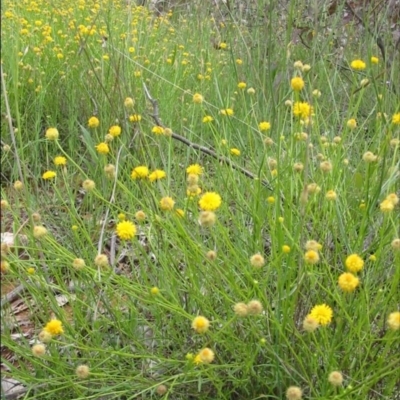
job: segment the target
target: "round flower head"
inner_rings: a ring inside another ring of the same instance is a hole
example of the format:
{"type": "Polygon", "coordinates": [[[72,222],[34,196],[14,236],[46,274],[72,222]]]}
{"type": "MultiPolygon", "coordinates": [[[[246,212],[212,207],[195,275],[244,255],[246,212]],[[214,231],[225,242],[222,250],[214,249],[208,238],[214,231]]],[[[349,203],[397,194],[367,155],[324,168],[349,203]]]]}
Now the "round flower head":
{"type": "Polygon", "coordinates": [[[162,210],[166,211],[170,211],[174,208],[175,202],[171,197],[163,197],[160,201],[160,206],[162,210]]]}
{"type": "Polygon", "coordinates": [[[307,332],[314,332],[319,326],[319,324],[317,320],[313,317],[309,315],[305,317],[305,318],[303,321],[303,329],[307,332]]]}
{"type": "Polygon", "coordinates": [[[378,157],[371,152],[372,151],[368,151],[364,153],[362,157],[363,161],[367,162],[368,163],[372,163],[377,161],[378,157]]]}
{"type": "Polygon", "coordinates": [[[222,202],[220,195],[214,192],[207,192],[202,195],[202,196],[199,201],[199,206],[201,210],[206,211],[213,211],[219,208],[222,202]]]}
{"type": "Polygon", "coordinates": [[[286,399],[289,400],[301,400],[302,398],[302,391],[300,388],[295,386],[290,386],[286,391],[286,399]]]}
{"type": "Polygon", "coordinates": [[[251,300],[247,305],[248,314],[253,315],[258,315],[262,313],[263,309],[263,307],[260,301],[256,300],[251,300]]]}
{"type": "Polygon", "coordinates": [[[395,114],[392,117],[392,124],[399,125],[400,125],[400,112],[395,114]]]}
{"type": "Polygon", "coordinates": [[[295,77],[291,79],[291,86],[294,91],[301,91],[304,87],[305,84],[303,79],[300,77],[295,77]]]}
{"type": "Polygon", "coordinates": [[[145,166],[138,166],[133,169],[131,174],[131,178],[135,180],[138,179],[144,179],[148,177],[149,175],[149,169],[145,166]]]}
{"type": "Polygon", "coordinates": [[[127,108],[133,108],[133,107],[135,103],[134,99],[130,97],[127,97],[124,101],[124,106],[127,108]]]}
{"type": "Polygon", "coordinates": [[[234,113],[233,109],[229,108],[224,109],[220,110],[220,114],[226,116],[232,116],[234,113]]]}
{"type": "Polygon", "coordinates": [[[215,356],[214,352],[211,349],[207,348],[203,348],[198,354],[198,358],[200,361],[201,362],[206,364],[210,363],[214,360],[215,356]]]}
{"type": "Polygon", "coordinates": [[[211,261],[214,261],[217,257],[217,253],[213,250],[209,250],[206,254],[207,259],[211,261]]]}
{"type": "Polygon", "coordinates": [[[5,273],[4,274],[8,272],[10,268],[10,264],[5,260],[1,260],[0,265],[0,267],[1,273],[5,273]]]}
{"type": "Polygon", "coordinates": [[[319,255],[317,251],[313,250],[309,250],[305,252],[304,259],[307,264],[312,264],[310,265],[317,264],[319,261],[319,255]]]}
{"type": "Polygon", "coordinates": [[[86,365],[80,365],[76,368],[75,372],[78,378],[81,379],[85,379],[89,376],[90,372],[90,370],[88,366],[86,365]]]}
{"type": "Polygon", "coordinates": [[[36,344],[32,346],[32,354],[36,357],[40,357],[44,355],[46,351],[46,346],[43,344],[36,344]]]}
{"type": "Polygon", "coordinates": [[[132,122],[137,123],[135,122],[140,122],[142,118],[141,115],[137,114],[134,114],[129,116],[129,121],[132,122]]]}
{"type": "Polygon", "coordinates": [[[355,60],[353,60],[350,65],[352,69],[357,70],[364,70],[366,67],[366,65],[364,61],[357,59],[355,60]]]}
{"type": "Polygon", "coordinates": [[[333,312],[331,308],[325,304],[321,304],[323,305],[318,305],[314,307],[311,311],[309,315],[313,318],[322,326],[328,325],[332,320],[333,312]]]}
{"type": "Polygon", "coordinates": [[[247,91],[248,94],[250,95],[254,95],[256,91],[255,90],[254,88],[250,87],[247,91]]]}
{"type": "Polygon", "coordinates": [[[235,148],[231,148],[230,151],[231,154],[235,156],[240,156],[241,152],[239,149],[235,148]]]}
{"type": "Polygon", "coordinates": [[[74,259],[72,264],[73,268],[77,270],[81,270],[86,266],[85,261],[81,258],[77,258],[75,259],[74,259]]]}
{"type": "Polygon", "coordinates": [[[337,199],[337,195],[335,191],[331,190],[330,190],[326,193],[325,197],[327,200],[332,201],[336,200],[337,199]]]}
{"type": "Polygon", "coordinates": [[[313,250],[318,252],[318,251],[322,250],[322,245],[316,241],[314,240],[308,240],[305,245],[305,249],[308,250],[313,250]]]}
{"type": "Polygon", "coordinates": [[[326,173],[331,172],[333,167],[332,166],[331,162],[327,161],[324,161],[320,163],[320,168],[322,172],[326,173]]]}
{"type": "Polygon", "coordinates": [[[329,374],[328,379],[329,383],[330,383],[334,386],[341,386],[343,382],[343,376],[341,372],[337,371],[334,371],[329,374]]]}
{"type": "Polygon", "coordinates": [[[364,263],[363,259],[357,254],[352,254],[347,257],[345,261],[345,265],[347,270],[353,273],[357,273],[363,269],[364,263]]]}
{"type": "Polygon", "coordinates": [[[209,123],[213,121],[213,118],[210,116],[205,116],[204,118],[203,116],[202,122],[205,123],[209,123]]]}
{"type": "Polygon", "coordinates": [[[48,231],[47,230],[44,226],[35,226],[33,230],[33,236],[37,239],[39,239],[47,235],[48,231]]]}
{"type": "Polygon", "coordinates": [[[400,238],[396,238],[391,242],[391,246],[394,251],[400,251],[400,238]]]}
{"type": "Polygon", "coordinates": [[[247,85],[245,82],[239,82],[237,86],[238,88],[243,90],[244,89],[248,86],[247,85]]]}
{"type": "Polygon", "coordinates": [[[186,169],[186,173],[189,175],[194,175],[198,176],[203,174],[203,168],[198,164],[191,164],[193,165],[189,165],[186,169]]]}
{"type": "Polygon", "coordinates": [[[157,134],[155,135],[160,135],[164,134],[164,128],[161,126],[154,126],[152,129],[152,133],[157,134]]]}
{"type": "Polygon", "coordinates": [[[91,128],[97,128],[99,126],[99,122],[100,123],[98,118],[93,116],[94,117],[89,118],[88,122],[88,126],[91,128]]]}
{"type": "Polygon", "coordinates": [[[166,174],[165,171],[157,169],[150,173],[149,177],[150,182],[152,182],[160,180],[166,178],[166,174]]]}
{"type": "Polygon", "coordinates": [[[199,216],[199,220],[198,220],[200,225],[206,227],[211,227],[215,224],[216,220],[216,215],[214,212],[210,211],[202,211],[199,216]]]}
{"type": "Polygon", "coordinates": [[[199,104],[203,102],[204,101],[204,97],[200,94],[199,93],[195,93],[193,96],[193,102],[197,104],[199,104]]]}
{"type": "Polygon", "coordinates": [[[150,289],[150,293],[153,295],[158,295],[160,293],[160,289],[157,287],[153,287],[150,289]]]}
{"type": "Polygon", "coordinates": [[[108,265],[109,265],[107,256],[104,254],[100,254],[96,256],[94,262],[96,266],[104,268],[104,267],[108,267],[108,265]]]}
{"type": "Polygon", "coordinates": [[[116,137],[120,135],[121,133],[121,127],[117,125],[116,125],[109,127],[109,133],[112,137],[116,137]]]}
{"type": "Polygon", "coordinates": [[[140,210],[135,213],[135,219],[140,222],[142,222],[146,220],[146,213],[145,215],[144,211],[140,210]]]}
{"type": "Polygon", "coordinates": [[[199,181],[199,176],[196,174],[190,173],[187,178],[187,182],[189,186],[197,185],[199,181]]]}
{"type": "Polygon", "coordinates": [[[107,155],[110,151],[108,144],[106,142],[102,142],[95,146],[96,149],[99,154],[107,155]]]}
{"type": "Polygon", "coordinates": [[[52,334],[44,330],[42,330],[39,334],[38,336],[39,340],[43,343],[49,343],[52,339],[52,334]]]}
{"type": "Polygon", "coordinates": [[[271,128],[271,124],[270,123],[266,121],[261,121],[263,122],[260,122],[258,126],[260,131],[262,132],[267,131],[271,128]]]}
{"type": "Polygon", "coordinates": [[[345,292],[352,292],[356,289],[359,284],[359,278],[350,273],[344,273],[339,276],[338,283],[340,288],[345,292]]]}
{"type": "Polygon", "coordinates": [[[104,171],[107,177],[107,178],[112,179],[115,177],[115,171],[116,169],[114,165],[112,164],[108,164],[104,167],[104,171]]]}
{"type": "Polygon", "coordinates": [[[312,194],[316,194],[320,192],[321,190],[320,186],[319,186],[315,183],[311,183],[307,185],[307,193],[312,194]]]}
{"type": "Polygon", "coordinates": [[[47,172],[43,173],[42,178],[45,180],[50,180],[56,177],[56,172],[52,171],[45,171],[47,172]]]}
{"type": "Polygon", "coordinates": [[[352,118],[354,119],[349,119],[347,122],[347,127],[350,129],[355,129],[357,127],[357,123],[356,119],[352,118]]]}
{"type": "Polygon", "coordinates": [[[313,110],[310,104],[306,102],[295,102],[293,105],[293,115],[300,118],[300,119],[305,120],[311,116],[313,111],[313,110]]]}
{"type": "Polygon", "coordinates": [[[395,194],[397,193],[393,193],[389,194],[386,198],[386,200],[392,201],[393,205],[397,205],[399,202],[399,197],[395,194]]]}
{"type": "Polygon", "coordinates": [[[249,313],[248,305],[242,302],[239,302],[234,305],[233,309],[236,315],[240,317],[246,317],[249,313]]]}
{"type": "Polygon", "coordinates": [[[208,331],[210,324],[209,320],[206,318],[202,316],[198,316],[196,317],[195,317],[192,323],[192,328],[198,333],[204,333],[208,331]]]}
{"type": "Polygon", "coordinates": [[[163,385],[158,385],[156,389],[156,393],[160,396],[162,396],[167,393],[168,389],[167,390],[167,386],[166,386],[162,384],[163,385]]]}
{"type": "Polygon", "coordinates": [[[380,210],[385,213],[389,213],[389,212],[393,211],[394,207],[394,206],[393,202],[387,199],[384,199],[380,204],[380,210]]]}
{"type": "Polygon", "coordinates": [[[253,254],[255,255],[251,256],[250,261],[251,265],[256,268],[260,268],[265,265],[265,260],[263,256],[260,254],[253,254]]]}
{"type": "Polygon", "coordinates": [[[370,60],[372,64],[378,64],[379,62],[379,58],[375,56],[372,56],[370,59],[370,60]]]}
{"type": "Polygon", "coordinates": [[[65,166],[67,163],[67,159],[65,157],[61,156],[56,156],[58,157],[55,157],[53,161],[56,166],[65,166]]]}
{"type": "Polygon", "coordinates": [[[57,129],[55,128],[48,128],[45,135],[48,140],[57,140],[59,136],[59,133],[57,129]]]}
{"type": "Polygon", "coordinates": [[[294,162],[293,169],[295,172],[299,172],[303,171],[304,167],[303,163],[299,162],[296,162],[295,164],[294,162]]]}
{"type": "Polygon", "coordinates": [[[84,181],[83,180],[82,187],[83,189],[88,192],[94,190],[95,186],[95,182],[92,180],[88,179],[84,181]]]}
{"type": "Polygon", "coordinates": [[[122,221],[117,224],[116,228],[116,232],[118,237],[123,240],[129,240],[134,238],[136,234],[136,226],[130,221],[122,221]]]}
{"type": "Polygon", "coordinates": [[[400,312],[398,311],[394,312],[392,312],[389,316],[387,320],[387,323],[390,329],[393,330],[399,330],[400,328],[400,312]]]}
{"type": "Polygon", "coordinates": [[[43,330],[49,333],[53,336],[57,336],[62,334],[64,332],[61,321],[56,319],[52,319],[54,320],[50,320],[46,325],[43,330]]]}

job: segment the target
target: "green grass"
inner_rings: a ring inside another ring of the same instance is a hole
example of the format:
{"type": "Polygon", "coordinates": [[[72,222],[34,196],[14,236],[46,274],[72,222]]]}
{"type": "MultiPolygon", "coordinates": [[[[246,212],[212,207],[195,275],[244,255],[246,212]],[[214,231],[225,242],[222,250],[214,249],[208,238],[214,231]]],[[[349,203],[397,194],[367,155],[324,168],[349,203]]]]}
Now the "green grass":
{"type": "Polygon", "coordinates": [[[2,304],[2,355],[13,353],[14,359],[2,358],[4,374],[21,382],[27,389],[23,398],[62,399],[284,399],[289,386],[301,387],[304,399],[394,399],[399,386],[396,368],[399,364],[399,305],[400,266],[398,217],[399,175],[399,77],[388,24],[389,11],[382,8],[377,25],[388,55],[384,61],[376,44],[377,29],[362,33],[357,22],[342,23],[342,8],[330,16],[299,0],[266,5],[260,0],[248,8],[222,6],[219,11],[195,1],[188,10],[182,2],[162,15],[123,1],[76,1],[71,3],[53,2],[2,3],[2,196],[2,232],[14,232],[17,241],[12,249],[2,246],[2,289],[23,285],[28,324],[21,324],[12,304],[2,304]],[[356,290],[345,294],[337,281],[346,270],[345,261],[350,254],[358,254],[364,261],[356,290]],[[201,226],[199,200],[205,192],[218,192],[222,200],[213,227],[201,226]],[[61,320],[64,332],[47,343],[45,355],[33,356],[32,347],[50,319],[61,320]],[[314,306],[325,304],[333,310],[332,320],[309,333],[302,325],[314,306]],[[186,168],[198,163],[204,171],[199,177],[200,196],[189,197],[186,168]],[[165,171],[167,177],[156,182],[131,178],[132,170],[139,166],[165,171]],[[263,310],[242,318],[234,313],[234,305],[259,300],[263,310]],[[121,134],[108,143],[110,151],[104,155],[95,150],[113,125],[122,127],[121,134]],[[135,238],[121,241],[116,232],[122,220],[132,221],[136,228],[135,238]],[[307,241],[319,242],[319,263],[311,264],[305,260],[307,241]],[[310,119],[296,117],[294,102],[307,102],[314,108],[310,119]],[[198,314],[211,321],[206,333],[196,333],[191,324],[198,314]],[[197,353],[207,347],[216,354],[212,363],[195,362],[197,353]],[[343,384],[335,388],[327,379],[332,370],[343,373],[343,384]],[[173,211],[162,211],[159,200],[170,196],[175,202],[173,211]],[[299,92],[291,90],[292,77],[301,76],[306,86],[299,92]],[[88,365],[91,373],[84,380],[75,375],[78,365],[88,365]],[[174,135],[157,135],[151,131],[159,121],[174,135]],[[259,252],[265,261],[261,268],[253,267],[250,258],[259,252]],[[366,68],[357,72],[350,65],[355,58],[365,60],[366,68]],[[107,255],[108,265],[100,268],[94,261],[98,253],[107,255]],[[56,141],[45,138],[49,127],[56,127],[60,135],[56,141]],[[84,191],[81,184],[88,179],[95,182],[94,190],[84,191]],[[66,166],[54,166],[55,156],[66,157],[66,166]],[[311,67],[309,71],[293,66],[298,59],[311,67]],[[33,227],[44,226],[48,232],[39,238],[33,227]],[[113,164],[116,173],[108,177],[103,168],[113,164]],[[43,180],[45,171],[56,171],[55,179],[43,180]],[[88,120],[97,116],[100,126],[91,129],[88,120]],[[84,260],[84,269],[73,268],[76,258],[84,260]],[[127,96],[135,100],[133,108],[123,106],[127,96]],[[260,131],[259,122],[270,122],[270,130],[260,131]],[[367,150],[373,153],[374,162],[365,162],[367,150]],[[195,93],[203,95],[202,103],[192,101],[195,93]],[[141,122],[130,122],[131,115],[141,115],[141,122]],[[335,191],[336,200],[326,199],[328,191],[335,191]],[[220,110],[233,109],[232,116],[223,116],[220,110]],[[300,26],[304,32],[302,40],[295,40],[300,26]],[[137,211],[145,212],[145,221],[138,221],[137,211]],[[355,129],[347,125],[351,118],[357,119],[355,129]],[[378,65],[370,62],[372,56],[380,58],[378,65]],[[330,171],[322,170],[326,160],[330,171]]]}

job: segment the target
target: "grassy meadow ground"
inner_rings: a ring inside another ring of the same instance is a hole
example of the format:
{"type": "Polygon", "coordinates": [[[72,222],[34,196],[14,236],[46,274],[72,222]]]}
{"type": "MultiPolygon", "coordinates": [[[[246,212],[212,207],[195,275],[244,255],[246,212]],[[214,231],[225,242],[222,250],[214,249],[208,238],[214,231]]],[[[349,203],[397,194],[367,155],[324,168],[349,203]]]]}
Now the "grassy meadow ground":
{"type": "Polygon", "coordinates": [[[211,6],[206,2],[181,3],[160,13],[122,0],[2,1],[2,114],[1,193],[2,379],[12,379],[23,399],[277,399],[394,400],[400,388],[398,370],[400,363],[400,254],[399,221],[400,85],[399,53],[392,38],[390,10],[381,5],[364,8],[360,18],[368,22],[368,29],[339,1],[335,10],[303,0],[249,2],[246,7],[211,6]],[[378,35],[384,46],[386,59],[380,50],[378,35]]]}

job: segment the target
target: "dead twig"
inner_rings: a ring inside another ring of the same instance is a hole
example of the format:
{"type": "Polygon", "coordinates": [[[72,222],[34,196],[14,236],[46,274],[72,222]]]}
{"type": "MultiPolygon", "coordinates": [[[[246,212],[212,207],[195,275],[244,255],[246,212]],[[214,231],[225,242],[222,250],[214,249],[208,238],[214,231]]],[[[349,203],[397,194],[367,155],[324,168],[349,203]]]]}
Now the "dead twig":
{"type": "MultiPolygon", "coordinates": [[[[227,164],[247,177],[256,180],[260,179],[256,175],[249,171],[233,163],[229,158],[219,155],[212,150],[204,146],[194,143],[182,136],[178,134],[173,132],[171,136],[174,139],[183,143],[189,147],[200,151],[216,159],[222,163],[227,164]]],[[[153,109],[153,113],[151,116],[157,125],[163,127],[163,125],[159,117],[159,111],[157,99],[153,99],[149,92],[145,83],[143,83],[144,90],[146,97],[152,105],[153,109]]],[[[261,180],[262,185],[268,189],[272,191],[273,189],[269,182],[265,180],[261,180]]]]}

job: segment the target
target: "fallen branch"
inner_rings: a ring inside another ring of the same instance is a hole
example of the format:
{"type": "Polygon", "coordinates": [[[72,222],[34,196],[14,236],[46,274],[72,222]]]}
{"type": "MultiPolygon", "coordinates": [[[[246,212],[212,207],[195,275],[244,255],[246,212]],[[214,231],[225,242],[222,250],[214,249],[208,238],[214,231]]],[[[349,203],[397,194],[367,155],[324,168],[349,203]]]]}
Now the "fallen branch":
{"type": "MultiPolygon", "coordinates": [[[[219,155],[211,149],[201,145],[194,143],[182,136],[176,133],[172,132],[172,138],[179,141],[183,143],[189,147],[200,151],[216,159],[221,162],[226,164],[230,166],[234,169],[240,172],[247,177],[256,180],[260,179],[256,175],[249,171],[235,164],[228,158],[224,156],[219,155]]],[[[164,127],[159,117],[159,111],[158,104],[157,100],[152,98],[144,82],[143,85],[145,93],[147,98],[152,105],[153,109],[153,114],[150,115],[158,126],[164,127]]],[[[265,180],[261,180],[262,185],[268,189],[272,191],[273,189],[269,182],[265,180]]]]}

